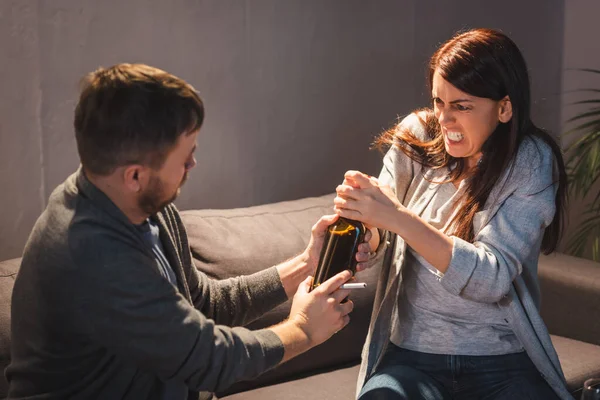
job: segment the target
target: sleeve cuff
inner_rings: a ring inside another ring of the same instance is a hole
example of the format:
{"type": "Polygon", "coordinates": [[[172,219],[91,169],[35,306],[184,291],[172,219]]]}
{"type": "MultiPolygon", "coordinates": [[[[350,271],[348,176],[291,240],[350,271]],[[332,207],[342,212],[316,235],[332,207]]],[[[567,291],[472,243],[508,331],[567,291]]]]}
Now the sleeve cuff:
{"type": "Polygon", "coordinates": [[[472,250],[472,244],[460,238],[452,236],[453,243],[452,254],[449,266],[444,275],[440,281],[443,287],[449,292],[457,296],[459,296],[467,284],[473,273],[477,263],[472,250]]]}
{"type": "Polygon", "coordinates": [[[284,347],[282,341],[276,333],[269,329],[261,329],[254,332],[263,349],[265,363],[264,367],[265,367],[264,371],[271,369],[278,365],[284,357],[284,347]]]}

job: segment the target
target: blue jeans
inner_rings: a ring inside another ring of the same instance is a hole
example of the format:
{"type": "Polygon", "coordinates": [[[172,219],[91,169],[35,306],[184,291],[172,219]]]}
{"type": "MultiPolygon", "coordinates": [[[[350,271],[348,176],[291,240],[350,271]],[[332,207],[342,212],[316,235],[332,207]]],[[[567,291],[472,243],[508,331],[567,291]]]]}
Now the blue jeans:
{"type": "Polygon", "coordinates": [[[412,400],[481,399],[498,400],[531,399],[550,400],[559,398],[540,374],[525,352],[494,356],[458,356],[422,353],[400,348],[390,343],[383,359],[373,375],[366,382],[359,395],[359,400],[408,399],[412,400]]]}

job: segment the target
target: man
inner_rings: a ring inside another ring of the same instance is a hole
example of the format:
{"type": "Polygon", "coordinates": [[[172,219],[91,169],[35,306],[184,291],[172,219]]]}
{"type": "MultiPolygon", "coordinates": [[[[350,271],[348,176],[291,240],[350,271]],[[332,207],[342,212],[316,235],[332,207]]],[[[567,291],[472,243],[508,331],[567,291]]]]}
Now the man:
{"type": "MultiPolygon", "coordinates": [[[[203,103],[192,87],[180,79],[150,66],[122,64],[92,72],[86,79],[76,110],[74,123],[81,168],[54,191],[46,209],[36,223],[25,249],[21,267],[15,282],[12,303],[12,361],[6,371],[10,399],[198,399],[198,392],[218,391],[241,379],[250,379],[324,341],[348,323],[353,302],[341,303],[349,292],[338,287],[351,277],[347,270],[308,293],[310,276],[314,271],[326,228],[336,217],[322,217],[313,228],[310,242],[303,254],[276,266],[246,277],[220,282],[212,281],[193,267],[185,231],[173,202],[190,169],[195,166],[196,139],[204,117],[203,103]],[[268,329],[252,331],[236,326],[243,325],[295,294],[289,319],[268,329]]],[[[367,261],[369,245],[364,242],[356,259],[367,261]]]]}

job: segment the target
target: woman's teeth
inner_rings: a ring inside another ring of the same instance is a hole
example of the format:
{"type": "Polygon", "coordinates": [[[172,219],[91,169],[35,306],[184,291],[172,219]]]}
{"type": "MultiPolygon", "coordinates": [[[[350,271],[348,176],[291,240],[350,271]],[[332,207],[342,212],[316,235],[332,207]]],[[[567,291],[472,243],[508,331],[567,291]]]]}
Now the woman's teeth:
{"type": "Polygon", "coordinates": [[[447,135],[450,140],[457,142],[462,140],[463,138],[464,137],[462,133],[456,132],[447,132],[447,135]]]}

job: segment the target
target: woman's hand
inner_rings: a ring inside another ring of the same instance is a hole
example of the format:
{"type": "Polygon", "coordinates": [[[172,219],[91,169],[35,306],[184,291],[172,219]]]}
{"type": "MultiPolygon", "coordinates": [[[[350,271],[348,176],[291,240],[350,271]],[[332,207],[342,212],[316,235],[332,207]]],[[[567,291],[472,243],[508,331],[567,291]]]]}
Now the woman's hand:
{"type": "Polygon", "coordinates": [[[439,271],[445,273],[451,260],[453,248],[453,240],[448,236],[425,221],[402,205],[389,186],[380,185],[377,179],[357,171],[348,171],[345,175],[345,182],[336,189],[337,196],[334,200],[336,214],[344,217],[359,220],[366,224],[378,227],[395,233],[402,237],[411,248],[421,255],[439,271]]]}
{"type": "Polygon", "coordinates": [[[370,176],[358,171],[348,171],[345,175],[344,183],[336,188],[337,197],[334,200],[334,211],[340,216],[361,221],[370,227],[377,227],[387,230],[394,231],[394,221],[399,212],[405,210],[389,186],[380,185],[376,178],[370,176]]]}

